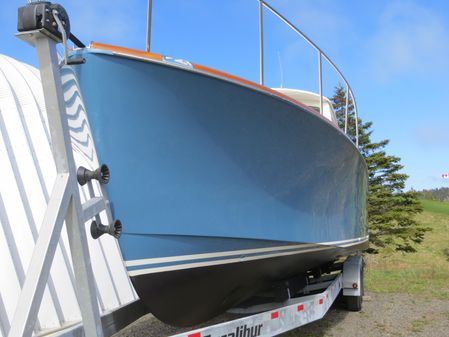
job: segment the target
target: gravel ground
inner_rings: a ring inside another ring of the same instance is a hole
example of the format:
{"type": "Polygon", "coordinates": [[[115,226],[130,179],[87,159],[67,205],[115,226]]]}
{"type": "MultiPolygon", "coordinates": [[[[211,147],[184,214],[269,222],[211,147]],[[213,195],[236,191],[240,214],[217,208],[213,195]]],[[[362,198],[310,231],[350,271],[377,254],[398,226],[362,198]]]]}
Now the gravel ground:
{"type": "MultiPolygon", "coordinates": [[[[420,298],[405,294],[388,294],[368,293],[366,294],[362,312],[349,312],[344,309],[344,304],[337,301],[323,319],[282,335],[284,337],[356,337],[360,336],[367,337],[413,337],[417,336],[430,337],[449,337],[449,301],[420,298]]],[[[116,337],[160,337],[182,332],[183,331],[165,325],[150,315],[146,315],[113,336],[116,337]]],[[[222,316],[216,320],[207,324],[216,323],[231,316],[222,316]]]]}
{"type": "Polygon", "coordinates": [[[406,337],[410,336],[435,337],[449,337],[449,301],[431,300],[404,294],[390,294],[368,293],[363,304],[362,312],[347,312],[342,303],[336,303],[322,320],[315,322],[281,336],[285,337],[344,337],[406,337]]]}

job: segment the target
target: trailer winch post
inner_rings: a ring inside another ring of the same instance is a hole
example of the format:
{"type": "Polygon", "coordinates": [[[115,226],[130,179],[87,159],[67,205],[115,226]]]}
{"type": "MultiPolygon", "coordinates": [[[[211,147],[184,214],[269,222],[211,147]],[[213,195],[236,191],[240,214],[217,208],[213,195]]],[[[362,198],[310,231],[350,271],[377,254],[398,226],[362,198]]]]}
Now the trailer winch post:
{"type": "MultiPolygon", "coordinates": [[[[85,223],[93,213],[97,214],[107,208],[108,202],[102,197],[94,198],[84,205],[81,204],[77,176],[63,94],[57,50],[57,43],[61,42],[59,37],[41,23],[36,25],[38,29],[26,29],[28,22],[21,22],[25,16],[29,20],[29,15],[21,15],[22,7],[19,11],[19,27],[26,27],[16,35],[36,48],[38,59],[51,139],[51,145],[57,173],[56,178],[39,233],[19,299],[13,318],[8,336],[12,337],[31,336],[33,332],[52,263],[63,226],[65,220],[76,282],[76,293],[83,323],[85,336],[103,336],[93,272],[91,264],[86,232],[85,223]]],[[[37,3],[30,3],[28,6],[59,6],[46,3],[37,3]]],[[[55,16],[57,11],[52,7],[55,16]]],[[[68,24],[68,18],[63,19],[68,24]]],[[[36,18],[31,17],[31,21],[36,18]]]]}

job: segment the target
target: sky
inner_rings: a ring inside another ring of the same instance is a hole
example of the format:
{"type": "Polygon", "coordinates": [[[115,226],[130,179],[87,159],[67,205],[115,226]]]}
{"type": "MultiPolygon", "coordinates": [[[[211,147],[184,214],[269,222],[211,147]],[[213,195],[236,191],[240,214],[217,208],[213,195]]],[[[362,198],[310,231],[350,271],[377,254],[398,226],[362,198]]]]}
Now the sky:
{"type": "MultiPolygon", "coordinates": [[[[388,0],[366,1],[344,0],[266,0],[312,39],[338,66],[350,83],[356,98],[360,117],[365,121],[373,121],[373,141],[390,139],[386,153],[400,157],[404,172],[408,174],[407,188],[424,189],[449,186],[449,180],[443,180],[441,174],[449,171],[449,109],[447,101],[449,93],[449,0],[388,0]]],[[[153,0],[152,51],[212,67],[258,82],[259,78],[258,0],[153,0]]],[[[147,4],[145,0],[112,1],[60,0],[70,15],[71,31],[84,43],[95,41],[139,49],[145,49],[147,4]]],[[[264,9],[265,61],[265,85],[272,87],[289,87],[318,92],[317,53],[268,11],[264,9]]],[[[36,66],[37,60],[34,49],[16,38],[17,8],[25,4],[24,0],[0,0],[0,53],[36,66]]],[[[324,95],[332,96],[333,89],[340,81],[328,65],[323,64],[324,95]]]]}

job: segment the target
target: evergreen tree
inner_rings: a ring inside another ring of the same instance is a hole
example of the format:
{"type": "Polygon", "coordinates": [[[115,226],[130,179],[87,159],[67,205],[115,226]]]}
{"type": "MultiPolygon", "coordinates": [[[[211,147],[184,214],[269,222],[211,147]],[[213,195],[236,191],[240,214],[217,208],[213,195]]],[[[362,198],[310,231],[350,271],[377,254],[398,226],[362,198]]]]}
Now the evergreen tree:
{"type": "MultiPolygon", "coordinates": [[[[372,122],[364,122],[359,118],[357,118],[359,138],[359,149],[367,164],[369,181],[368,188],[368,223],[370,234],[370,247],[368,252],[377,253],[379,249],[387,247],[406,252],[415,252],[415,245],[421,243],[428,228],[421,226],[415,219],[415,214],[422,212],[422,208],[415,191],[404,191],[407,175],[401,172],[404,166],[400,164],[400,158],[386,154],[385,149],[390,140],[384,140],[377,142],[371,142],[372,122]]],[[[334,95],[331,99],[336,115],[339,127],[344,130],[345,122],[346,89],[340,85],[335,88],[334,95]]],[[[352,100],[350,99],[348,104],[347,133],[354,143],[356,142],[355,114],[352,100]]]]}

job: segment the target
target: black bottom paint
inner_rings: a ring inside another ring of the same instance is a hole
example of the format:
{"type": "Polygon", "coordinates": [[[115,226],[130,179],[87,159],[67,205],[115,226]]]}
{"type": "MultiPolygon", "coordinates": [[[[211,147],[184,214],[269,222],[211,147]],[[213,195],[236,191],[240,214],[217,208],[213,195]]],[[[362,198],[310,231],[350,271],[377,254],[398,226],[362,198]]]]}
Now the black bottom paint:
{"type": "Polygon", "coordinates": [[[140,275],[132,277],[132,281],[139,296],[145,305],[155,317],[168,324],[181,327],[192,326],[208,320],[224,312],[228,309],[245,300],[262,290],[267,289],[274,283],[297,275],[335,260],[340,257],[349,255],[366,248],[364,244],[343,248],[334,247],[314,252],[306,252],[290,255],[243,262],[226,264],[140,275]]]}

